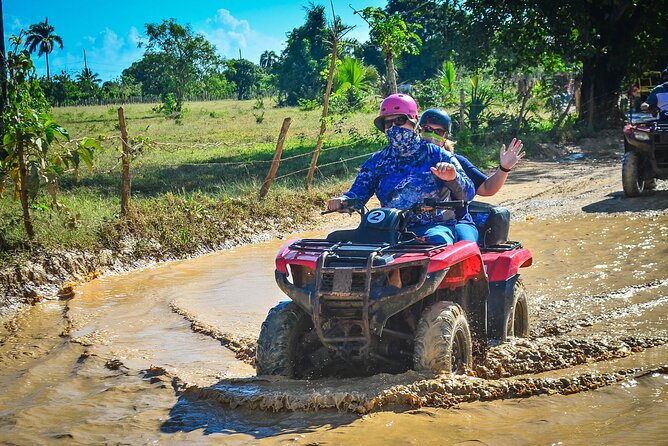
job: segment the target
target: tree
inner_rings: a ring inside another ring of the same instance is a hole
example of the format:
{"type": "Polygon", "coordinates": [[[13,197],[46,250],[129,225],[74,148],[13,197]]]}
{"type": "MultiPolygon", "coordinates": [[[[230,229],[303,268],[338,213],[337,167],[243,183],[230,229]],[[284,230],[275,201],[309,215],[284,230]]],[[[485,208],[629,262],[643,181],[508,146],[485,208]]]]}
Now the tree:
{"type": "Polygon", "coordinates": [[[100,147],[98,142],[86,138],[73,149],[62,148],[58,151],[59,138],[70,140],[67,131],[56,123],[48,114],[49,107],[35,75],[34,67],[28,51],[18,51],[22,42],[20,38],[13,36],[9,39],[14,49],[7,55],[8,75],[8,105],[2,116],[4,128],[3,143],[0,149],[0,195],[9,182],[14,182],[15,194],[21,201],[24,226],[29,239],[33,239],[35,235],[32,219],[30,213],[30,201],[36,198],[42,187],[52,196],[52,206],[57,206],[56,195],[58,178],[69,169],[77,171],[81,160],[92,166],[93,149],[100,147]]]}
{"type": "Polygon", "coordinates": [[[177,23],[175,19],[165,20],[161,23],[145,24],[148,40],[144,57],[151,57],[151,68],[157,68],[164,83],[168,85],[169,90],[161,92],[162,96],[170,92],[174,93],[179,110],[186,93],[190,91],[195,85],[209,74],[218,70],[223,61],[215,54],[215,48],[204,36],[194,34],[189,25],[183,26],[177,23]],[[153,66],[157,63],[158,67],[153,66]]]}
{"type": "Polygon", "coordinates": [[[391,93],[397,93],[397,83],[394,63],[394,59],[405,52],[413,54],[418,54],[422,39],[413,31],[422,27],[419,25],[407,24],[399,14],[387,14],[378,8],[372,7],[368,7],[358,12],[370,26],[370,40],[380,48],[385,57],[386,73],[391,93]]]}
{"type": "Polygon", "coordinates": [[[266,50],[262,53],[260,57],[260,67],[264,69],[268,73],[272,71],[272,69],[278,60],[278,55],[273,51],[266,50]]]}
{"type": "Polygon", "coordinates": [[[54,27],[48,24],[48,16],[44,21],[30,26],[26,35],[25,46],[31,54],[37,50],[38,50],[38,57],[45,55],[46,61],[47,79],[50,79],[49,54],[54,50],[54,44],[59,45],[60,49],[63,49],[63,42],[61,37],[54,33],[55,29],[54,27]]]}
{"type": "Polygon", "coordinates": [[[442,64],[446,60],[456,61],[458,66],[467,68],[473,71],[488,63],[489,47],[490,40],[488,35],[471,25],[471,18],[469,14],[462,6],[463,2],[450,0],[389,0],[386,10],[388,14],[399,14],[403,17],[410,17],[411,22],[420,26],[414,32],[423,40],[419,53],[415,54],[406,52],[397,57],[397,73],[403,79],[408,79],[413,81],[424,80],[436,76],[442,64]]]}
{"type": "Polygon", "coordinates": [[[279,103],[287,105],[297,105],[300,99],[315,100],[320,96],[325,86],[320,72],[326,69],[328,52],[325,42],[331,39],[329,29],[326,22],[324,6],[311,4],[306,8],[306,23],[300,27],[292,30],[288,35],[288,40],[274,71],[277,76],[279,95],[279,103]]]}
{"type": "Polygon", "coordinates": [[[168,56],[164,54],[152,54],[145,54],[140,60],[133,63],[122,72],[122,76],[130,78],[136,83],[141,84],[141,91],[143,95],[154,95],[159,96],[164,93],[176,91],[174,84],[176,80],[167,71],[166,67],[169,66],[168,56]]]}
{"type": "Polygon", "coordinates": [[[574,0],[556,2],[545,0],[524,0],[520,2],[491,2],[483,0],[467,0],[466,5],[470,9],[475,28],[484,30],[491,37],[499,71],[517,67],[550,66],[556,63],[577,64],[582,67],[582,105],[580,115],[591,129],[605,128],[615,123],[615,111],[620,88],[623,80],[651,67],[662,67],[668,59],[668,29],[665,25],[668,20],[668,11],[664,1],[638,2],[627,0],[611,0],[603,2],[574,0]]]}
{"type": "Polygon", "coordinates": [[[90,68],[86,67],[76,76],[79,87],[85,98],[91,98],[95,96],[99,89],[100,78],[98,74],[93,72],[90,68]]]}
{"type": "Polygon", "coordinates": [[[250,99],[259,88],[262,75],[260,67],[250,61],[243,59],[228,60],[228,70],[226,74],[228,80],[235,83],[237,92],[237,100],[250,99]]]}

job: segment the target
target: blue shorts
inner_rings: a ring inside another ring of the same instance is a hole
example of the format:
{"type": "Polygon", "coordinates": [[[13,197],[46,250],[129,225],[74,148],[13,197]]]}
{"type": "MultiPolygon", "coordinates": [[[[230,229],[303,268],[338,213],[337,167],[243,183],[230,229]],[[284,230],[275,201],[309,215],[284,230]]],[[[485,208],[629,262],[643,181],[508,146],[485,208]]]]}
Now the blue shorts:
{"type": "Polygon", "coordinates": [[[425,238],[427,242],[441,244],[453,244],[455,240],[454,226],[438,225],[427,225],[423,226],[417,226],[408,229],[413,232],[418,236],[425,238]]]}
{"type": "Polygon", "coordinates": [[[475,225],[466,223],[458,223],[455,227],[455,233],[457,242],[463,240],[477,242],[479,233],[475,225]]]}

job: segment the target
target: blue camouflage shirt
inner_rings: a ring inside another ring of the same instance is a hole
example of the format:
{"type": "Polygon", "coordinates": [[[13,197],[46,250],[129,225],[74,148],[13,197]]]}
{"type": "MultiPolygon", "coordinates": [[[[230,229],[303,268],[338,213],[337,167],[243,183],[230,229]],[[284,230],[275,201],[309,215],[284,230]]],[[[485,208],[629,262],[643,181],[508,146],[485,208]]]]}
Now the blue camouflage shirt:
{"type": "MultiPolygon", "coordinates": [[[[350,190],[344,194],[342,198],[357,199],[365,204],[375,193],[383,207],[392,207],[405,210],[427,198],[442,200],[471,200],[475,194],[474,184],[467,176],[456,158],[446,150],[422,139],[415,133],[407,129],[395,126],[388,130],[387,135],[390,144],[378,152],[374,153],[363,165],[350,190]],[[440,162],[446,162],[455,165],[457,176],[453,181],[443,181],[432,173],[430,169],[440,162]]],[[[455,213],[451,210],[437,210],[430,212],[424,212],[416,216],[410,221],[409,226],[444,224],[455,224],[455,213]]]]}

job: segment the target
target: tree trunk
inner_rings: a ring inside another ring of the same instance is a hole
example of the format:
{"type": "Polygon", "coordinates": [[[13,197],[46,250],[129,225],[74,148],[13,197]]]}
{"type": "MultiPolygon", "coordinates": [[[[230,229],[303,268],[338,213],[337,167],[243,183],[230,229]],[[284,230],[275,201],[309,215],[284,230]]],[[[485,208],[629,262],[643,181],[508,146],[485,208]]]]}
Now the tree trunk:
{"type": "Polygon", "coordinates": [[[397,83],[392,53],[386,53],[386,63],[387,77],[389,85],[390,90],[390,94],[394,94],[398,93],[397,83]]]}
{"type": "Polygon", "coordinates": [[[19,160],[19,174],[20,200],[22,205],[24,226],[29,239],[33,240],[35,236],[34,229],[30,213],[28,199],[28,181],[27,170],[23,142],[21,133],[17,132],[17,153],[19,160]]]}
{"type": "Polygon", "coordinates": [[[307,191],[310,188],[319,155],[323,142],[327,122],[329,101],[332,89],[334,72],[336,67],[336,63],[338,46],[338,37],[335,33],[333,40],[332,57],[328,75],[328,79],[324,98],[323,111],[321,121],[321,127],[316,146],[313,155],[307,178],[306,187],[307,191]]]}
{"type": "Polygon", "coordinates": [[[45,53],[46,59],[46,63],[47,79],[50,80],[50,70],[49,61],[48,52],[45,53]]]}

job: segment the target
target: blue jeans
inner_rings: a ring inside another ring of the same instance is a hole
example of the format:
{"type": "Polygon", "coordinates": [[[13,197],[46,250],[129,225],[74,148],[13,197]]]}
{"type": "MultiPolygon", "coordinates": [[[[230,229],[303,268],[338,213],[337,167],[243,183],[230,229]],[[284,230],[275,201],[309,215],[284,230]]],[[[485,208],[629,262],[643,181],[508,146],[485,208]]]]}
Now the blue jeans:
{"type": "Polygon", "coordinates": [[[455,241],[455,235],[453,226],[439,225],[427,225],[423,226],[408,228],[418,236],[424,237],[428,243],[448,244],[453,244],[455,241]]]}
{"type": "Polygon", "coordinates": [[[455,227],[455,233],[457,242],[463,240],[477,242],[478,240],[478,231],[475,225],[471,224],[463,223],[458,223],[455,227]]]}

